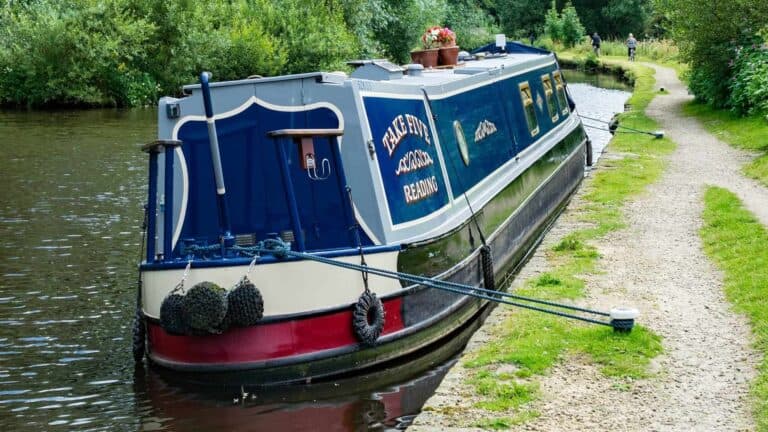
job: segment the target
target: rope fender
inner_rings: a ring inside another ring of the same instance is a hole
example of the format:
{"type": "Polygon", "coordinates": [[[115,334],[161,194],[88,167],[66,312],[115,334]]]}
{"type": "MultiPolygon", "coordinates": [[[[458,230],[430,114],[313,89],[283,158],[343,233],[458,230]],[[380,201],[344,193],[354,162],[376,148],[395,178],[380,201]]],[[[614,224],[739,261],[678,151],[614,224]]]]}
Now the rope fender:
{"type": "Polygon", "coordinates": [[[375,346],[377,341],[383,330],[385,319],[385,314],[382,302],[372,291],[365,291],[360,297],[354,307],[353,313],[352,324],[355,335],[360,342],[367,346],[375,346]]]}

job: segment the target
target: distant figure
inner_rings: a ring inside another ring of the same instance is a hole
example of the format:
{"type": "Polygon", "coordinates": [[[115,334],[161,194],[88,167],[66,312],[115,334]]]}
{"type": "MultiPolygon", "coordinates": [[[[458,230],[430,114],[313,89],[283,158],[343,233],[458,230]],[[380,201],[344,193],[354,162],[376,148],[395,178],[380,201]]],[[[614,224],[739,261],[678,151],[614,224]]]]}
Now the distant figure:
{"type": "Polygon", "coordinates": [[[634,61],[635,59],[635,53],[637,44],[637,40],[635,38],[632,33],[629,33],[629,36],[627,40],[626,39],[626,44],[628,48],[628,55],[629,61],[634,61]]]}
{"type": "Polygon", "coordinates": [[[532,30],[529,34],[529,37],[530,45],[533,46],[536,38],[535,35],[535,34],[532,30]]]}
{"type": "Polygon", "coordinates": [[[592,43],[593,49],[596,55],[599,57],[600,53],[601,38],[600,37],[596,31],[591,37],[592,39],[592,43]]]}

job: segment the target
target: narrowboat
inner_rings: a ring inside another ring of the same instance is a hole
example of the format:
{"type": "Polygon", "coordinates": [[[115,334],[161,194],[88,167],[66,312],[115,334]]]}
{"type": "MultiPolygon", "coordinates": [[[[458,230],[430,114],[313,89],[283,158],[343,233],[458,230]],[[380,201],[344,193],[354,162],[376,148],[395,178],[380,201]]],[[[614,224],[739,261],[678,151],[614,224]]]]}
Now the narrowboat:
{"type": "Polygon", "coordinates": [[[158,139],[144,147],[149,157],[146,254],[141,264],[134,338],[134,355],[166,368],[192,372],[246,371],[266,383],[304,382],[383,367],[393,361],[444,345],[482,312],[489,302],[468,295],[435,289],[421,283],[369,273],[367,268],[492,289],[522,260],[583,179],[590,144],[568,98],[565,81],[554,54],[513,42],[477,49],[454,68],[425,69],[419,65],[398,66],[383,60],[356,61],[352,73],[322,72],[211,83],[204,73],[199,84],[184,86],[185,97],[159,100],[158,139]]]}

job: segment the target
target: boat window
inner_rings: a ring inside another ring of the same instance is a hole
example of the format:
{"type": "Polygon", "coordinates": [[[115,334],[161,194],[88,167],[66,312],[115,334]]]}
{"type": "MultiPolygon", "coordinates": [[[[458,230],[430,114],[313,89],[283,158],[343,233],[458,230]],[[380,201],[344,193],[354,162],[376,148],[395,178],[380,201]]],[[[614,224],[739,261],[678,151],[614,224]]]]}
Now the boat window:
{"type": "Polygon", "coordinates": [[[531,89],[528,82],[524,82],[519,85],[526,120],[531,136],[537,135],[539,131],[531,89]]]}
{"type": "Polygon", "coordinates": [[[469,166],[469,155],[468,148],[465,136],[461,125],[459,121],[455,120],[453,124],[454,133],[456,138],[458,149],[465,166],[469,166]]]}
{"type": "Polygon", "coordinates": [[[569,108],[561,74],[558,70],[553,73],[553,77],[555,82],[557,97],[561,111],[564,115],[569,113],[569,108]]]}
{"type": "Polygon", "coordinates": [[[549,74],[546,74],[541,77],[544,90],[545,94],[545,98],[548,112],[553,122],[557,121],[559,117],[556,103],[554,99],[554,94],[551,80],[549,74]]]}

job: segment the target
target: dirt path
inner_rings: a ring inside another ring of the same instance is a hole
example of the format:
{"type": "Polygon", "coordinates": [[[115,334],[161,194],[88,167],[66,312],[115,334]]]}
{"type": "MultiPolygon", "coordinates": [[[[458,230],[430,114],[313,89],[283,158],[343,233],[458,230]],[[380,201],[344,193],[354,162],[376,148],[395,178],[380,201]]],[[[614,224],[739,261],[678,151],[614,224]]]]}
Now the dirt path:
{"type": "MultiPolygon", "coordinates": [[[[628,228],[612,233],[596,245],[603,257],[599,265],[604,272],[587,279],[588,293],[585,303],[607,307],[629,302],[641,310],[641,322],[663,337],[664,353],[653,362],[655,377],[631,383],[629,388],[603,376],[588,362],[573,358],[556,366],[541,381],[542,399],[533,406],[541,417],[511,430],[562,431],[749,431],[755,428],[750,412],[748,390],[759,356],[750,348],[751,334],[745,318],[732,312],[722,293],[722,275],[704,255],[698,233],[702,223],[703,193],[707,185],[719,185],[737,193],[751,211],[768,227],[768,190],[740,175],[740,168],[750,157],[713,138],[694,120],[680,115],[680,105],[691,98],[671,69],[650,65],[656,69],[657,86],[665,87],[671,94],[656,97],[645,112],[661,123],[667,134],[679,147],[669,158],[669,166],[660,181],[650,186],[648,192],[625,207],[628,228]]],[[[415,420],[413,431],[473,429],[457,426],[457,416],[444,413],[461,412],[459,424],[470,425],[486,415],[472,408],[473,402],[463,382],[464,373],[460,361],[425,407],[425,412],[415,420]]],[[[523,280],[548,269],[542,251],[566,234],[578,222],[566,211],[517,280],[523,280]]],[[[511,312],[498,307],[492,315],[491,323],[480,330],[468,348],[470,352],[493,334],[493,323],[511,312]]],[[[573,204],[578,208],[578,193],[573,204]]]]}

